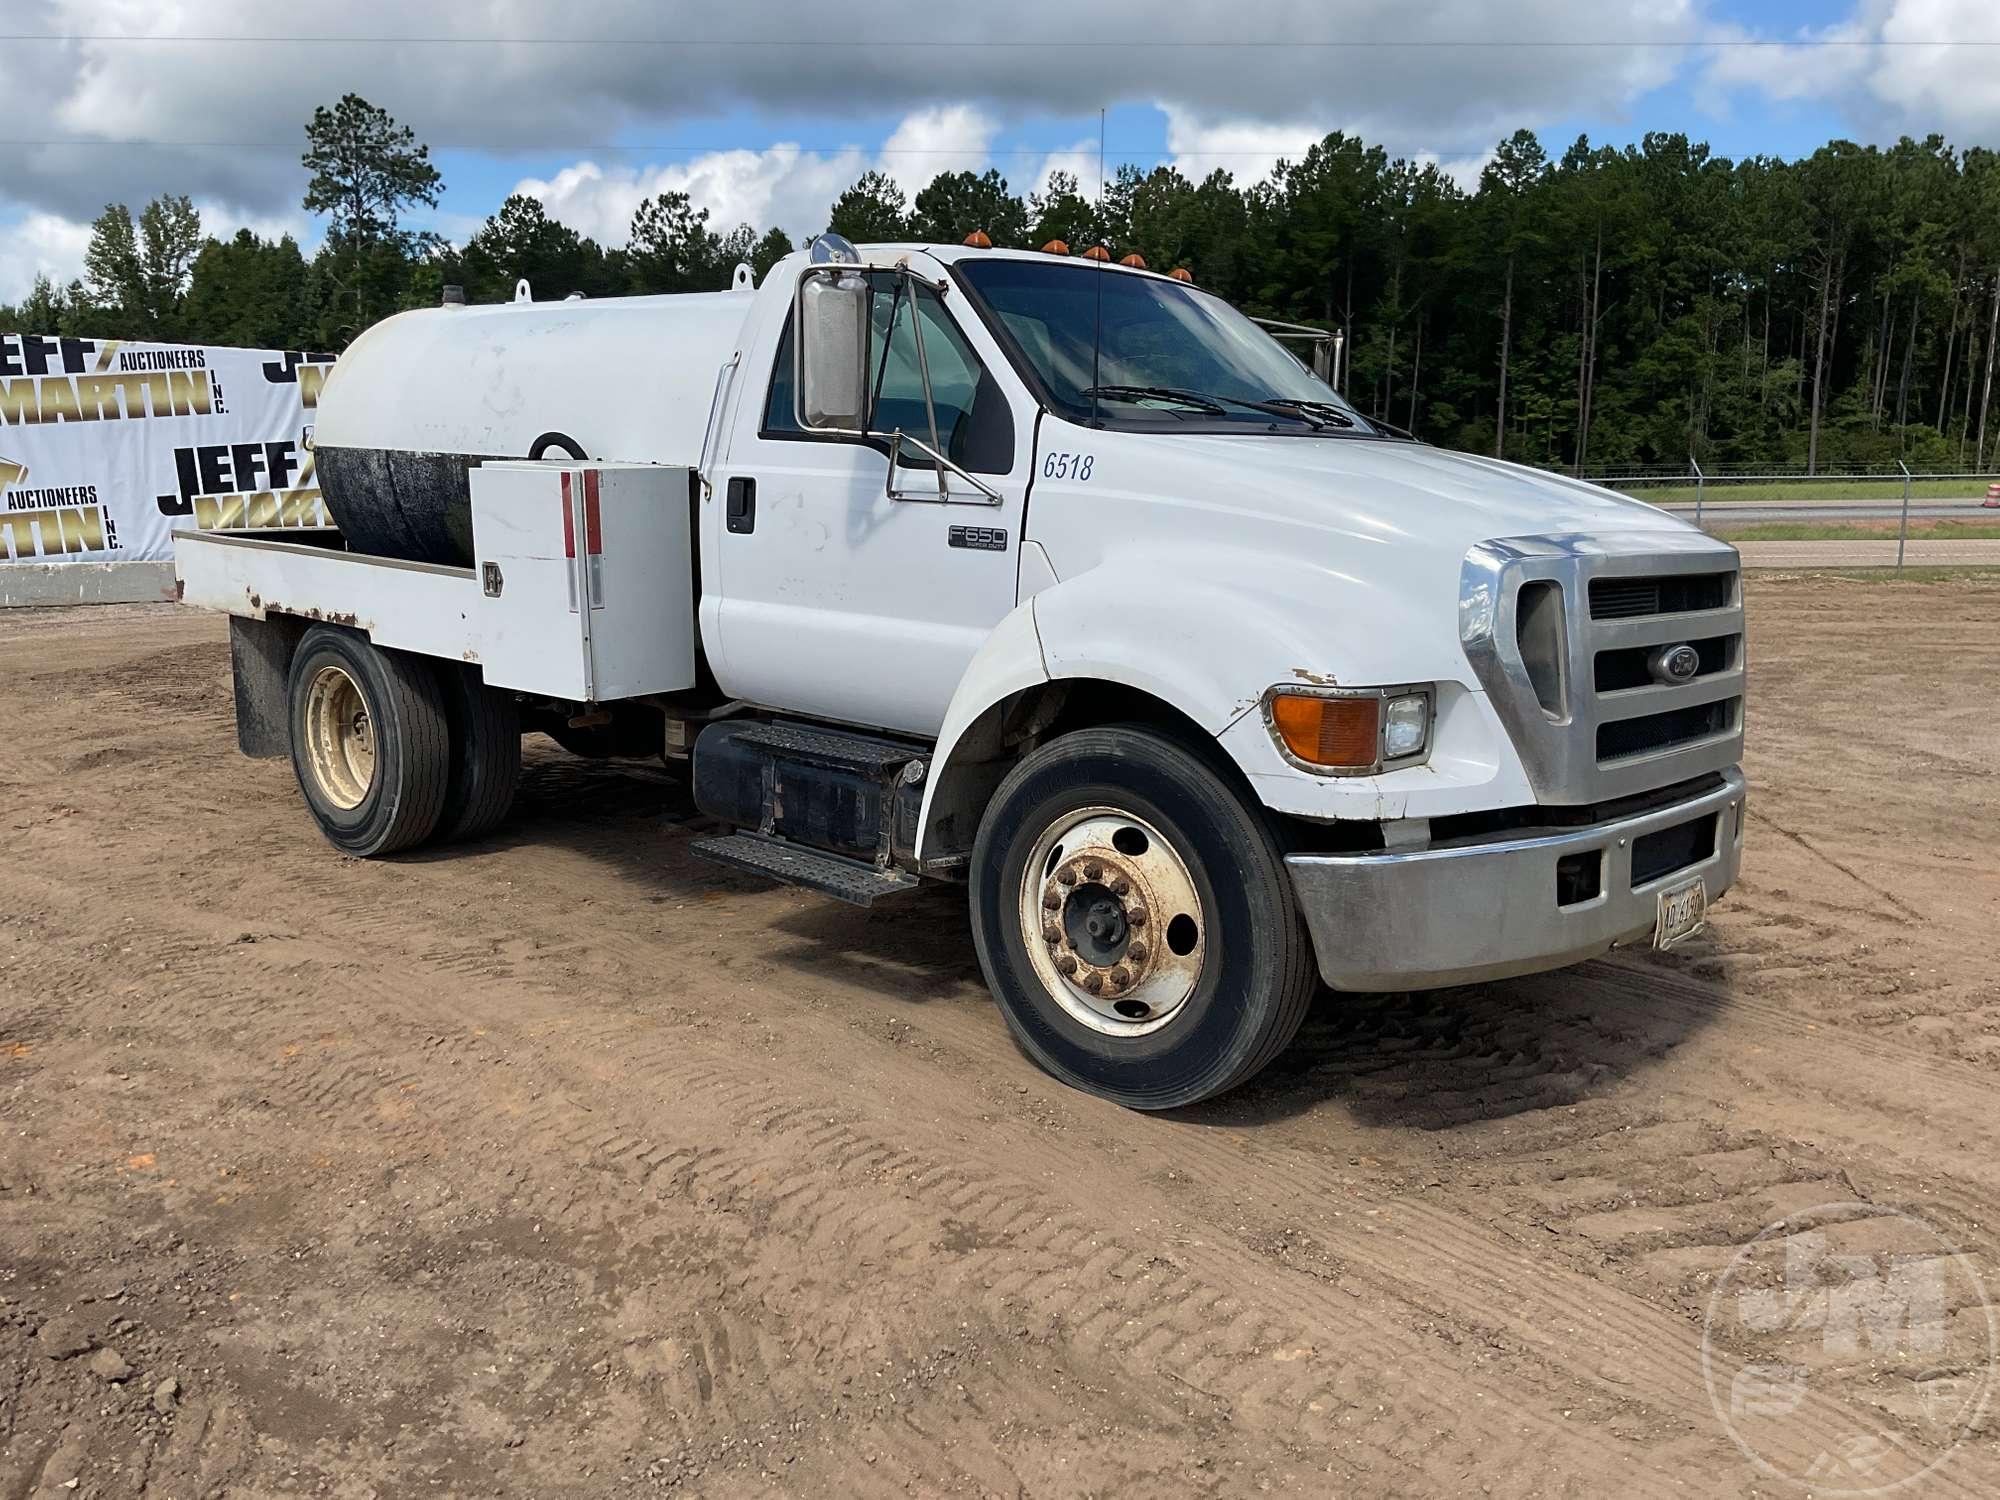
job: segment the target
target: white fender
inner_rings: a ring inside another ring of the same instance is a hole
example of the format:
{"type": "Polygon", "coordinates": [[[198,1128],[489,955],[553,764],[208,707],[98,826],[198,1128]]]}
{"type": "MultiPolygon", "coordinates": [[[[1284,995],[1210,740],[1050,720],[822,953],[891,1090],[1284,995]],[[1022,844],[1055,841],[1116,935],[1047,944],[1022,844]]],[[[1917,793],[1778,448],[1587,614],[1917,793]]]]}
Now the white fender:
{"type": "MultiPolygon", "coordinates": [[[[939,732],[922,803],[916,853],[919,861],[927,857],[934,833],[932,821],[938,814],[938,794],[957,769],[953,764],[954,752],[970,727],[990,709],[1015,694],[1048,681],[1033,612],[1033,600],[1018,605],[998,625],[977,652],[956,689],[939,732]]],[[[962,842],[969,845],[971,829],[967,831],[962,842]]]]}
{"type": "MultiPolygon", "coordinates": [[[[1317,819],[1420,816],[1462,805],[1465,787],[1521,778],[1502,731],[1455,642],[1435,629],[1435,611],[1456,608],[1456,599],[1410,598],[1377,581],[1342,573],[1317,560],[1236,549],[1165,544],[1130,546],[1086,572],[1044,589],[1009,615],[982,647],[956,690],[938,737],[921,816],[920,858],[938,833],[932,819],[966,814],[959,743],[983,715],[1012,695],[1044,682],[1083,679],[1120,683],[1156,698],[1216,737],[1267,807],[1317,819]],[[1439,725],[1428,765],[1373,777],[1316,776],[1287,762],[1263,727],[1259,708],[1266,689],[1294,682],[1320,686],[1385,686],[1420,682],[1440,684],[1439,725]]],[[[1512,794],[1534,800],[1524,781],[1512,794]]]]}

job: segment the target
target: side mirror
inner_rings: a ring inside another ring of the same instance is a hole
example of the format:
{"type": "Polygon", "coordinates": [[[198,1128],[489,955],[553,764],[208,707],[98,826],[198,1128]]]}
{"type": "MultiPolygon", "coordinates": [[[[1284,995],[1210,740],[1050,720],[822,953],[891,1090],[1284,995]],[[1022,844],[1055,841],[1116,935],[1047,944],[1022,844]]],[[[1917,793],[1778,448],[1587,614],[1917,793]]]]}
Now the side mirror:
{"type": "Polygon", "coordinates": [[[827,267],[807,271],[796,294],[794,313],[797,417],[803,428],[857,432],[866,430],[867,350],[869,327],[868,284],[863,277],[841,268],[827,267]]]}

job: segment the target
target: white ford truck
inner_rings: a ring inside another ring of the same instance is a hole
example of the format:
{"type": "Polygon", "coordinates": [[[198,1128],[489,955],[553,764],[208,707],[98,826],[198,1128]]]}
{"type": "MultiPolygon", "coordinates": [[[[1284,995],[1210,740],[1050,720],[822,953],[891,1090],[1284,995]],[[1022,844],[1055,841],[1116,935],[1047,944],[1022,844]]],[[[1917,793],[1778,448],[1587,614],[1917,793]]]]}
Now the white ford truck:
{"type": "Polygon", "coordinates": [[[582,753],[687,760],[696,806],[728,829],[693,846],[709,859],[866,905],[938,879],[966,885],[980,964],[1013,1034],[1032,1059],[1065,1081],[1139,1109],[1182,1106],[1246,1081],[1288,1044],[1318,984],[1356,992],[1447,986],[1569,965],[1622,944],[1678,942],[1737,876],[1743,830],[1744,628],[1735,551],[1652,508],[1580,482],[1427,446],[1370,422],[1248,318],[1181,278],[1063,255],[938,245],[853,246],[826,236],[752,285],[710,295],[442,307],[393,317],[357,339],[321,392],[312,449],[336,531],[180,534],[175,550],[184,601],[231,615],[239,743],[248,754],[291,756],[308,807],[335,846],[365,856],[485,832],[508,812],[528,730],[582,753]]]}

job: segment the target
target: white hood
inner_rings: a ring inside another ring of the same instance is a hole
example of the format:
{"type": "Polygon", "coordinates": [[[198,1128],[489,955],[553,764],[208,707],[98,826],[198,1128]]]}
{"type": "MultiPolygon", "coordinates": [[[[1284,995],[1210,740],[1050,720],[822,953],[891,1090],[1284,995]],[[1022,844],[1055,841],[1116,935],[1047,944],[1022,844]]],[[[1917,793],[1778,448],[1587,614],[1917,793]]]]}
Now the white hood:
{"type": "MultiPolygon", "coordinates": [[[[1245,652],[1264,656],[1256,686],[1295,673],[1352,683],[1453,680],[1477,690],[1457,636],[1461,566],[1470,547],[1499,538],[1587,535],[1611,552],[1684,552],[1700,533],[1667,513],[1592,485],[1505,463],[1404,442],[1342,437],[1104,432],[1044,419],[1039,449],[1091,454],[1091,480],[1035,478],[1024,534],[1043,548],[1061,585],[1037,603],[1038,616],[1084,637],[1110,627],[1103,599],[1121,598],[1127,614],[1159,599],[1179,613],[1154,629],[1177,633],[1176,619],[1187,618],[1188,650],[1223,626],[1245,652]]],[[[1734,558],[1726,543],[1713,542],[1719,558],[1734,558]]]]}
{"type": "Polygon", "coordinates": [[[1197,435],[1104,433],[1093,436],[1120,449],[1116,464],[1129,459],[1158,476],[1160,500],[1185,499],[1225,507],[1241,516],[1376,539],[1391,535],[1449,552],[1454,566],[1469,545],[1497,537],[1581,532],[1602,533],[1679,529],[1685,525],[1654,507],[1602,488],[1523,466],[1410,443],[1344,437],[1197,435]]]}

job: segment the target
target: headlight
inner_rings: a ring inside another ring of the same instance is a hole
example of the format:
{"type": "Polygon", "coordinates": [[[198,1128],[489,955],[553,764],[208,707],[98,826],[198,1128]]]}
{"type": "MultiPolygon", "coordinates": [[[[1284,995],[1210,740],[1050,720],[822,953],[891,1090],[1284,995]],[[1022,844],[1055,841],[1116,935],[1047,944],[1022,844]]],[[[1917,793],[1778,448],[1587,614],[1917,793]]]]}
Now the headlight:
{"type": "Polygon", "coordinates": [[[1347,775],[1368,774],[1421,762],[1429,748],[1433,688],[1424,686],[1364,689],[1275,687],[1265,695],[1265,715],[1272,734],[1290,760],[1316,772],[1347,775]]]}
{"type": "Polygon", "coordinates": [[[1429,700],[1427,696],[1414,694],[1385,700],[1382,739],[1382,751],[1384,760],[1397,760],[1419,753],[1427,743],[1429,724],[1429,700]]]}

